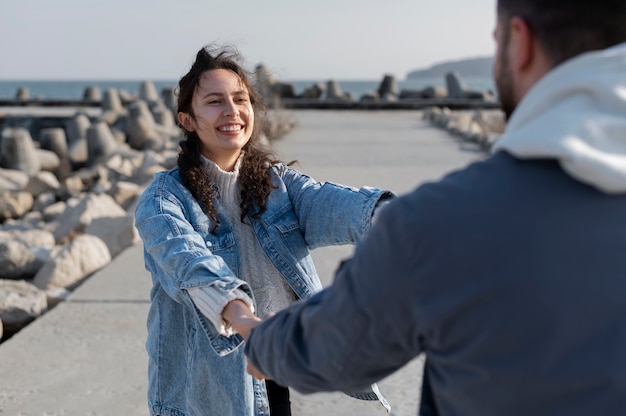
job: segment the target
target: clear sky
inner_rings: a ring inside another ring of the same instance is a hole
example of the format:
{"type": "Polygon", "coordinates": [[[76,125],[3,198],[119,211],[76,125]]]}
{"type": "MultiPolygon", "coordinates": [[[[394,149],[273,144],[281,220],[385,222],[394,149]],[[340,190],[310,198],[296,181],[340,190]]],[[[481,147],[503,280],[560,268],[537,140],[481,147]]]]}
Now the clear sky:
{"type": "Polygon", "coordinates": [[[198,49],[207,43],[230,44],[243,54],[248,70],[263,62],[280,80],[332,79],[379,79],[387,73],[404,80],[407,72],[424,68],[443,61],[493,55],[495,48],[491,34],[494,26],[496,0],[127,0],[2,0],[0,7],[0,79],[142,79],[163,80],[178,79],[189,68],[198,49]]]}

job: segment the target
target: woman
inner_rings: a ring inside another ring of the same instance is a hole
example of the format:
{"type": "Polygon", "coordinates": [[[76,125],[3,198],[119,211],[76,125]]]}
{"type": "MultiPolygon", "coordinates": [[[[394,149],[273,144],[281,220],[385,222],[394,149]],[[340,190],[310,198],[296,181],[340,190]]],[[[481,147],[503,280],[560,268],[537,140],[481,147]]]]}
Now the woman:
{"type": "MultiPolygon", "coordinates": [[[[249,323],[286,306],[297,299],[308,297],[322,288],[308,250],[315,247],[356,242],[369,228],[375,208],[392,194],[369,187],[357,189],[329,183],[320,183],[279,162],[260,143],[262,104],[245,71],[237,62],[236,55],[224,51],[214,53],[202,48],[189,72],[179,80],[178,121],[184,132],[177,168],[156,175],[141,197],[136,210],[136,226],[144,243],[146,268],[152,274],[151,306],[148,318],[149,404],[152,415],[218,415],[223,416],[290,415],[289,390],[272,382],[253,379],[246,372],[246,361],[241,345],[249,323]]],[[[360,398],[377,399],[367,395],[360,398]]]]}

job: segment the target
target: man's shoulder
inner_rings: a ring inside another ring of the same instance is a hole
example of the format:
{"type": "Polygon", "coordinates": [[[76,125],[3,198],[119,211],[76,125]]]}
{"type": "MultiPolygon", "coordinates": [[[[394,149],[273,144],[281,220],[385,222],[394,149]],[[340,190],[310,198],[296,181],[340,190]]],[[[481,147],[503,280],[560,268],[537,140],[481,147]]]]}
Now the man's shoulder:
{"type": "Polygon", "coordinates": [[[496,189],[502,190],[501,186],[515,176],[515,171],[519,169],[518,160],[505,153],[499,153],[486,159],[474,162],[460,169],[448,173],[439,180],[426,182],[415,188],[408,196],[420,200],[429,200],[434,203],[438,200],[447,204],[452,200],[463,199],[476,196],[477,194],[488,195],[496,189]]]}

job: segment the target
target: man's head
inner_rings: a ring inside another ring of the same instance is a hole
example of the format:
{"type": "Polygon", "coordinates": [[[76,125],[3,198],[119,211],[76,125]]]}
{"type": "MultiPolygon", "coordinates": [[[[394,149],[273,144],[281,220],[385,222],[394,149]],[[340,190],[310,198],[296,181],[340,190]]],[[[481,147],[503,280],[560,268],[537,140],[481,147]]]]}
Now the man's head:
{"type": "Polygon", "coordinates": [[[570,0],[566,2],[559,0],[497,0],[497,25],[494,34],[497,44],[497,49],[494,67],[494,76],[503,110],[509,116],[526,93],[545,73],[566,60],[588,51],[603,49],[626,41],[626,0],[570,0]]]}

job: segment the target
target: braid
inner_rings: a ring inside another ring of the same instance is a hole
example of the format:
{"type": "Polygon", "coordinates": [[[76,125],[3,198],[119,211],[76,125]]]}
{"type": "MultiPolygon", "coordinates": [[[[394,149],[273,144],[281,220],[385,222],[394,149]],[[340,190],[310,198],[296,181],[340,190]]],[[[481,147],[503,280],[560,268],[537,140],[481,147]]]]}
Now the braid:
{"type": "Polygon", "coordinates": [[[270,170],[271,165],[279,162],[275,157],[272,152],[266,150],[257,145],[256,142],[249,142],[243,158],[240,170],[240,178],[242,187],[241,194],[241,219],[243,223],[245,217],[254,206],[253,216],[258,216],[264,212],[267,199],[271,191],[275,187],[271,181],[270,170]]]}
{"type": "Polygon", "coordinates": [[[213,233],[219,227],[220,223],[217,217],[213,200],[217,195],[217,191],[213,182],[209,177],[204,168],[200,157],[199,146],[199,139],[195,133],[186,135],[186,139],[180,142],[181,151],[178,156],[178,166],[183,183],[190,191],[196,200],[200,202],[210,218],[215,224],[211,232],[213,233]]]}

